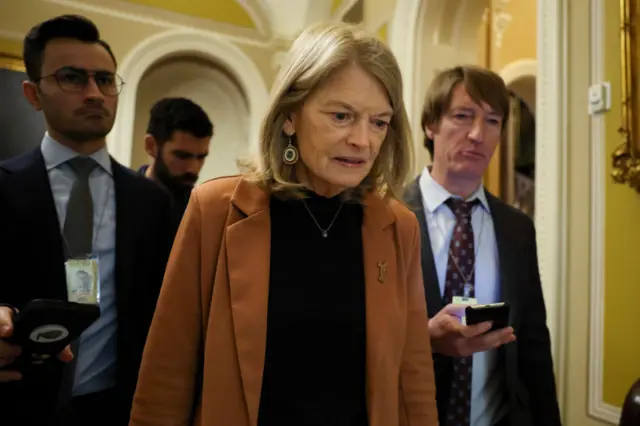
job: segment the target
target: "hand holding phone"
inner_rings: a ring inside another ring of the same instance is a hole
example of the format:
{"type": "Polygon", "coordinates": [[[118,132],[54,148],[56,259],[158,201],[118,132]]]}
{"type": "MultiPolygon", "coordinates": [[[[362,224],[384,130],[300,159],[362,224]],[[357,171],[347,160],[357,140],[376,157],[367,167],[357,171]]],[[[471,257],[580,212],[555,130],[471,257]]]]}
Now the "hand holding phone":
{"type": "Polygon", "coordinates": [[[476,305],[470,305],[465,308],[466,325],[473,325],[490,321],[492,322],[492,326],[487,332],[499,330],[509,326],[510,306],[508,302],[499,302],[499,303],[476,305]]]}
{"type": "MultiPolygon", "coordinates": [[[[477,312],[466,311],[467,306],[456,304],[448,304],[433,317],[429,319],[428,325],[431,338],[432,350],[437,353],[448,356],[463,357],[493,349],[515,340],[513,328],[508,327],[495,331],[490,331],[491,326],[495,328],[502,324],[493,322],[490,326],[485,319],[492,322],[493,318],[487,318],[477,312]],[[467,325],[463,325],[460,320],[464,312],[467,312],[467,325]]],[[[508,314],[506,318],[508,324],[508,314]]]]}
{"type": "Polygon", "coordinates": [[[35,299],[28,303],[21,311],[14,315],[10,308],[0,308],[3,314],[0,323],[0,332],[4,331],[2,345],[9,355],[4,360],[0,367],[10,364],[18,368],[17,362],[37,364],[56,356],[64,362],[72,361],[73,356],[68,346],[70,342],[76,340],[100,315],[99,307],[95,305],[84,304],[52,300],[35,299]]]}
{"type": "Polygon", "coordinates": [[[12,340],[20,345],[24,353],[43,355],[55,355],[62,351],[69,343],[79,338],[81,333],[89,327],[100,315],[99,306],[92,304],[86,304],[54,300],[36,299],[29,302],[14,318],[14,331],[12,340]]]}

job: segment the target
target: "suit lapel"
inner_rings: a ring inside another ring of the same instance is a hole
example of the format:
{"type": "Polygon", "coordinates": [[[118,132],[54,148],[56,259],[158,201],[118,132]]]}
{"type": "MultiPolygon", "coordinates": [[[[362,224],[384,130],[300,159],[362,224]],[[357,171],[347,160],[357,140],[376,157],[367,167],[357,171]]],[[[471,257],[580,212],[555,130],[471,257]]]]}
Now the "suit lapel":
{"type": "Polygon", "coordinates": [[[384,357],[388,352],[388,345],[397,329],[397,322],[393,320],[398,316],[394,303],[389,302],[397,298],[398,280],[402,278],[396,261],[397,257],[395,250],[395,238],[392,225],[395,220],[395,216],[388,206],[386,202],[374,195],[368,195],[365,201],[364,217],[362,228],[362,236],[365,285],[366,319],[366,357],[367,379],[367,398],[369,407],[378,406],[386,402],[382,400],[388,396],[375,381],[381,375],[377,373],[385,361],[384,357]]]}
{"type": "Polygon", "coordinates": [[[422,265],[424,286],[427,300],[427,308],[429,317],[432,317],[444,307],[444,302],[440,290],[430,239],[425,212],[423,206],[422,195],[419,184],[419,176],[408,188],[405,195],[405,200],[410,208],[416,215],[421,231],[422,265]]]}
{"type": "Polygon", "coordinates": [[[230,202],[240,211],[240,219],[228,226],[226,232],[226,246],[231,305],[238,358],[247,408],[251,426],[256,426],[261,392],[266,347],[267,319],[270,267],[270,228],[269,195],[253,184],[240,180],[230,202]]]}
{"type": "Polygon", "coordinates": [[[500,292],[501,300],[509,302],[511,306],[511,314],[510,323],[515,327],[519,321],[518,309],[519,305],[518,293],[515,287],[517,274],[517,269],[519,265],[518,258],[522,256],[522,251],[518,241],[513,239],[516,234],[512,230],[511,213],[506,205],[488,192],[486,192],[488,202],[490,207],[498,251],[500,274],[500,292]]]}
{"type": "Polygon", "coordinates": [[[137,203],[136,195],[135,179],[130,179],[128,175],[129,172],[112,158],[112,166],[116,206],[116,238],[115,271],[116,303],[119,318],[125,318],[125,312],[128,312],[127,306],[129,299],[129,292],[131,286],[127,284],[130,279],[126,271],[130,271],[134,270],[131,264],[135,260],[133,254],[136,248],[130,243],[136,239],[131,237],[137,232],[134,212],[140,211],[134,207],[137,203]]]}
{"type": "Polygon", "coordinates": [[[61,232],[61,228],[44,160],[39,147],[29,153],[5,163],[3,167],[13,175],[9,178],[15,181],[15,185],[7,185],[8,191],[12,191],[6,198],[18,214],[30,219],[24,222],[29,223],[30,229],[26,231],[33,235],[36,251],[34,255],[42,257],[47,269],[51,272],[50,280],[45,283],[31,283],[37,286],[41,285],[45,286],[39,293],[44,297],[67,300],[66,279],[64,265],[65,260],[61,232]]]}

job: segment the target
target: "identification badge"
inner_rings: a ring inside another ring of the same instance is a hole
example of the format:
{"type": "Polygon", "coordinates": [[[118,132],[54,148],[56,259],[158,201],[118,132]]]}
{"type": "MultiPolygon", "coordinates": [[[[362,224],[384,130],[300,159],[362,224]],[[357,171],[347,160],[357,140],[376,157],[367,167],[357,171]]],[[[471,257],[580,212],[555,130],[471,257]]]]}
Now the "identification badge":
{"type": "Polygon", "coordinates": [[[70,259],[65,262],[66,276],[67,285],[68,301],[73,302],[87,304],[99,304],[99,279],[98,258],[92,258],[70,259]]]}
{"type": "MultiPolygon", "coordinates": [[[[477,305],[478,303],[477,299],[469,297],[455,296],[452,299],[452,303],[455,305],[477,305]]],[[[462,314],[464,315],[461,318],[461,323],[466,326],[466,315],[462,314]]]]}

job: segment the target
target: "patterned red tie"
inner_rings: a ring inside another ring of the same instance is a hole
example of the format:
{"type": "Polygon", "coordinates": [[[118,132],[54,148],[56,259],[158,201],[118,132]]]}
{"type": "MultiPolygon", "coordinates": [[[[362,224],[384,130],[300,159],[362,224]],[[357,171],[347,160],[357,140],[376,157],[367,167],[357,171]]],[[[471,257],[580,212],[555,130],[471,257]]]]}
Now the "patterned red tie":
{"type": "MultiPolygon", "coordinates": [[[[450,304],[455,296],[474,297],[474,282],[475,250],[473,229],[471,222],[471,216],[472,208],[479,203],[478,199],[468,202],[459,199],[449,198],[446,203],[456,217],[456,221],[450,245],[444,293],[445,303],[450,304]]],[[[472,356],[467,357],[453,358],[453,366],[452,379],[445,426],[470,426],[471,400],[472,370],[472,356]]]]}

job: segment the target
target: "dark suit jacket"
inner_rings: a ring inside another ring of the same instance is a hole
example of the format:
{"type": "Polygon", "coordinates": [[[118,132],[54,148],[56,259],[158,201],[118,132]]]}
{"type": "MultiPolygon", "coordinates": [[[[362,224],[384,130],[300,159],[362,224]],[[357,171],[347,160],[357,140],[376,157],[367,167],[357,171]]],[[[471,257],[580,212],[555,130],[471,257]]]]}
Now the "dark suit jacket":
{"type": "MultiPolygon", "coordinates": [[[[173,225],[173,235],[176,235],[187,206],[190,196],[188,192],[173,193],[165,186],[154,180],[149,179],[165,191],[170,197],[172,204],[171,213],[173,225]]],[[[143,165],[137,170],[137,174],[142,177],[148,179],[145,174],[150,165],[143,165]]]]}
{"type": "MultiPolygon", "coordinates": [[[[169,196],[152,182],[138,176],[112,159],[112,165],[116,202],[116,251],[115,276],[118,329],[117,391],[120,401],[117,407],[105,407],[105,410],[119,410],[129,413],[143,348],[161,285],[172,241],[169,211],[169,196]]],[[[39,298],[67,300],[63,246],[59,222],[42,154],[39,148],[34,151],[0,164],[0,263],[2,274],[0,278],[0,303],[9,304],[19,309],[32,299],[39,298]]],[[[4,421],[9,411],[20,417],[21,424],[27,424],[23,416],[48,416],[54,408],[60,389],[62,373],[62,363],[56,360],[49,364],[25,370],[23,381],[4,384],[0,383],[0,417],[4,421]]]]}
{"type": "MultiPolygon", "coordinates": [[[[535,231],[533,223],[525,214],[501,201],[487,192],[487,196],[494,224],[499,258],[501,299],[511,304],[511,324],[515,331],[517,341],[499,348],[499,363],[504,368],[505,384],[509,400],[509,417],[512,425],[523,426],[559,426],[561,422],[557,399],[549,333],[546,323],[546,313],[539,274],[535,231]]],[[[418,178],[407,189],[405,200],[417,216],[422,231],[422,266],[429,318],[434,316],[445,306],[440,292],[418,178]]],[[[440,424],[444,424],[452,374],[452,358],[434,353],[434,364],[440,424]]]]}

